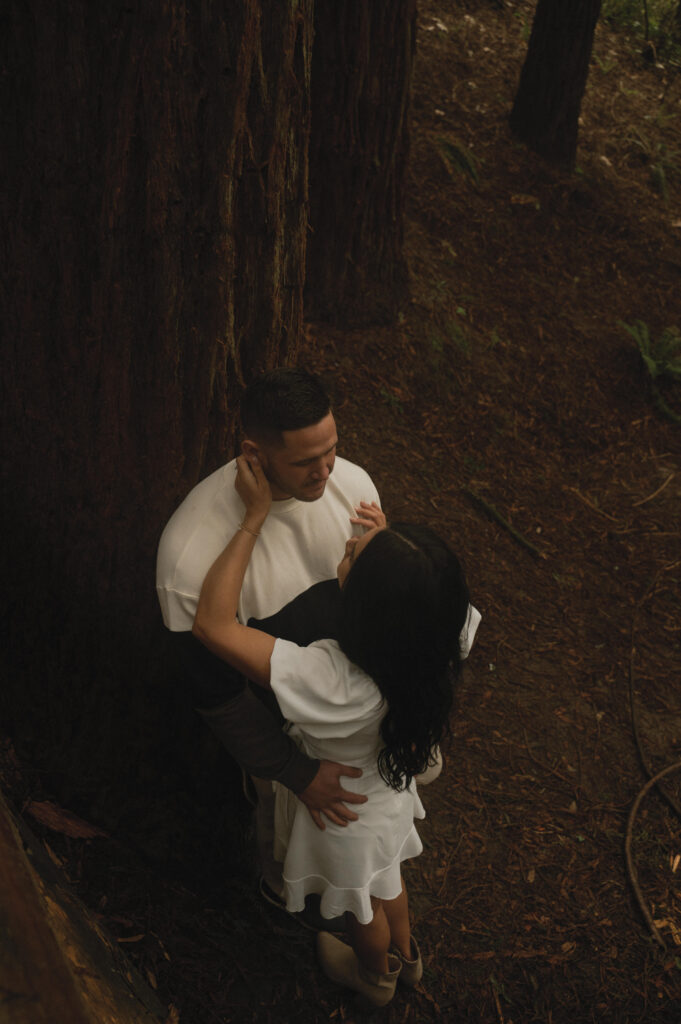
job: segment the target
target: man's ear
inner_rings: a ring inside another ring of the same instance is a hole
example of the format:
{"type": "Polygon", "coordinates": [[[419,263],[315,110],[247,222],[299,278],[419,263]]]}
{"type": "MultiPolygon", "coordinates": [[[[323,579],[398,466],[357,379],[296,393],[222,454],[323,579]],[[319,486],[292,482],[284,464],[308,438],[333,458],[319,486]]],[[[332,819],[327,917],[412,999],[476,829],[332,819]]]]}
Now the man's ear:
{"type": "Polygon", "coordinates": [[[254,456],[259,459],[261,455],[260,447],[253,441],[248,439],[243,439],[241,447],[242,453],[247,459],[254,456]]]}

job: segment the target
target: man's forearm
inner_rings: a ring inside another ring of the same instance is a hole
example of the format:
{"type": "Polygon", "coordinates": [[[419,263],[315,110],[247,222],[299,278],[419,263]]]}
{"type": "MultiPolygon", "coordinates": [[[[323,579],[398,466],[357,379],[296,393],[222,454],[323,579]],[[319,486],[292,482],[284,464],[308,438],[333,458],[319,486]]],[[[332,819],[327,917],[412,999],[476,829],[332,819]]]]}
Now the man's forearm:
{"type": "Polygon", "coordinates": [[[304,755],[249,688],[245,687],[241,693],[224,704],[209,710],[198,710],[200,714],[220,741],[240,765],[250,774],[263,779],[278,781],[296,794],[305,790],[318,771],[319,762],[304,755]]]}
{"type": "MultiPolygon", "coordinates": [[[[306,789],[318,770],[318,763],[305,756],[282,730],[282,719],[257,696],[250,689],[243,677],[201,645],[190,632],[168,634],[173,653],[181,665],[190,688],[193,705],[220,741],[243,768],[251,774],[264,779],[275,779],[297,794],[306,789]]],[[[272,703],[276,709],[276,703],[271,696],[272,703]]]]}

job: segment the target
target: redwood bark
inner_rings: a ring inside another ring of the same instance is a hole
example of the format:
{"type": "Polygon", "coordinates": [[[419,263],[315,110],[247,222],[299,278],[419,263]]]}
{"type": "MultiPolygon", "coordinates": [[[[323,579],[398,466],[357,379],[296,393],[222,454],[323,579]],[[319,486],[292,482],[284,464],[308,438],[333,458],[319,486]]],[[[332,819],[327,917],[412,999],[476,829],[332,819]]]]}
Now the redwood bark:
{"type": "Polygon", "coordinates": [[[313,0],[273,4],[260,0],[163,0],[93,4],[85,0],[12,0],[4,19],[0,57],[7,123],[0,161],[10,200],[0,208],[6,364],[2,387],[4,528],[6,623],[11,640],[0,698],[3,723],[64,771],[95,777],[97,765],[123,777],[136,771],[130,745],[141,755],[163,729],[163,706],[155,705],[160,620],[154,593],[155,550],[161,530],[177,501],[202,476],[230,454],[237,394],[255,370],[294,358],[301,329],[307,213],[307,149],[313,0]]]}
{"type": "Polygon", "coordinates": [[[415,50],[416,0],[396,0],[359,3],[354,0],[316,0],[312,77],[312,131],[310,143],[310,236],[307,249],[306,316],[348,325],[392,322],[408,287],[407,270],[403,252],[403,224],[406,163],[408,154],[410,94],[415,50]]]}
{"type": "Polygon", "coordinates": [[[573,168],[576,157],[579,113],[587,79],[595,29],[600,12],[602,0],[538,0],[527,53],[510,119],[511,127],[515,134],[532,149],[551,162],[573,168]]]}
{"type": "Polygon", "coordinates": [[[120,946],[103,933],[94,917],[68,890],[65,876],[49,858],[42,843],[35,839],[21,822],[17,824],[0,792],[0,896],[4,923],[0,932],[0,980],[4,1003],[0,1016],[3,1024],[101,1024],[106,1021],[116,1024],[159,1024],[166,1016],[164,1008],[124,954],[120,946]]]}

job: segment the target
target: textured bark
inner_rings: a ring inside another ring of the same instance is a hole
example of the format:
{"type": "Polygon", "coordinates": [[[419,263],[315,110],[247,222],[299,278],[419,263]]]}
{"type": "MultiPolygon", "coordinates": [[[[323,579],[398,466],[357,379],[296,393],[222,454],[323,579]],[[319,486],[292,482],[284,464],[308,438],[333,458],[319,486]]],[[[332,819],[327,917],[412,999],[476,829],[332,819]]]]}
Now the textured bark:
{"type": "Polygon", "coordinates": [[[4,997],[0,1020],[5,1024],[98,1024],[158,1024],[166,1017],[165,1009],[122,952],[120,945],[104,934],[93,915],[68,892],[64,876],[46,854],[44,846],[20,823],[18,828],[0,792],[0,895],[4,925],[0,931],[0,983],[4,997]]]}
{"type": "Polygon", "coordinates": [[[573,168],[576,157],[579,113],[587,79],[595,29],[600,12],[601,0],[538,0],[527,54],[510,119],[511,127],[515,134],[532,149],[553,163],[573,168]]]}
{"type": "Polygon", "coordinates": [[[0,160],[10,199],[1,209],[6,370],[0,395],[4,432],[2,482],[7,501],[3,539],[16,564],[5,572],[11,649],[1,696],[5,719],[68,765],[119,761],[124,722],[138,730],[126,743],[150,743],[144,713],[157,652],[153,630],[160,629],[153,585],[155,550],[161,528],[177,501],[199,477],[223,460],[233,439],[235,396],[255,370],[293,358],[301,331],[307,201],[307,149],[312,0],[224,0],[90,3],[86,0],[12,0],[3,19],[1,64],[4,108],[15,115],[6,127],[0,160]]]}
{"type": "Polygon", "coordinates": [[[403,219],[405,174],[409,140],[408,116],[415,43],[415,0],[396,0],[359,3],[354,0],[316,0],[312,79],[312,131],[310,143],[310,178],[311,234],[307,246],[306,315],[348,325],[391,322],[395,317],[408,285],[403,249],[403,219]]]}

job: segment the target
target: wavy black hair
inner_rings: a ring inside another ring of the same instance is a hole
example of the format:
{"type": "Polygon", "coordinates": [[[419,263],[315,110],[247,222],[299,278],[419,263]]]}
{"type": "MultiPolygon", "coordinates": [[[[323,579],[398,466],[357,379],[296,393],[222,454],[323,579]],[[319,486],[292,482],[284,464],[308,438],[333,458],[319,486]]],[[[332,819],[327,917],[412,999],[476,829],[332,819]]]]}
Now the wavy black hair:
{"type": "Polygon", "coordinates": [[[434,748],[446,731],[453,698],[453,687],[461,666],[459,638],[468,616],[469,594],[462,566],[450,547],[428,527],[393,522],[390,528],[377,532],[353,563],[342,590],[338,643],[347,657],[373,678],[389,707],[380,727],[384,746],[378,758],[379,771],[385,782],[398,792],[408,786],[413,776],[426,770],[434,748]]]}
{"type": "Polygon", "coordinates": [[[330,412],[330,398],[319,377],[301,368],[291,367],[279,367],[264,373],[247,388],[242,397],[240,411],[242,428],[246,436],[258,438],[272,443],[281,444],[283,431],[296,430],[316,424],[330,412]]]}

